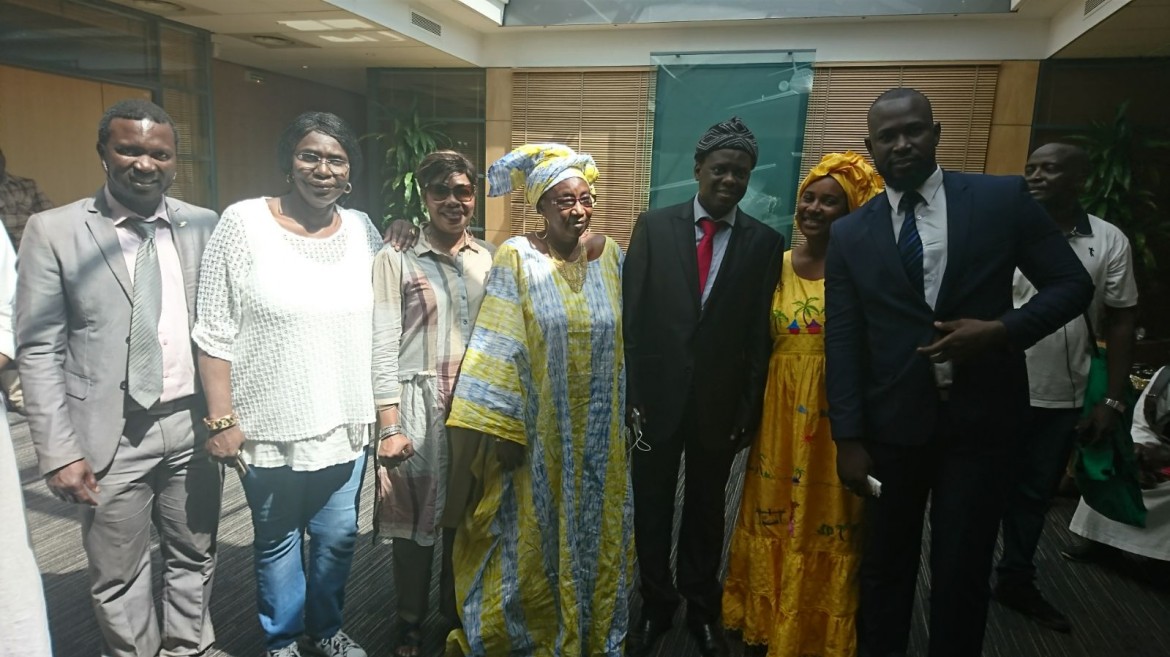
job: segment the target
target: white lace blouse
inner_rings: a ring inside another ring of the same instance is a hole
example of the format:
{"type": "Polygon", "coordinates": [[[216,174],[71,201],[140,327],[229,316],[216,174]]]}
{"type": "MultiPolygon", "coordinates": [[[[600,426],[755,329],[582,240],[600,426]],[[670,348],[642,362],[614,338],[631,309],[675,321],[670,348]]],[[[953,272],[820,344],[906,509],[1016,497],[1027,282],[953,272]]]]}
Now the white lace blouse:
{"type": "Polygon", "coordinates": [[[227,208],[206,247],[201,267],[193,341],[208,355],[231,362],[232,402],[247,440],[244,449],[245,460],[257,467],[289,466],[296,470],[314,470],[354,460],[361,452],[375,414],[371,379],[373,303],[371,269],[374,254],[382,247],[381,238],[365,213],[341,208],[341,228],[326,239],[295,235],[278,225],[264,198],[244,200],[227,208]]]}

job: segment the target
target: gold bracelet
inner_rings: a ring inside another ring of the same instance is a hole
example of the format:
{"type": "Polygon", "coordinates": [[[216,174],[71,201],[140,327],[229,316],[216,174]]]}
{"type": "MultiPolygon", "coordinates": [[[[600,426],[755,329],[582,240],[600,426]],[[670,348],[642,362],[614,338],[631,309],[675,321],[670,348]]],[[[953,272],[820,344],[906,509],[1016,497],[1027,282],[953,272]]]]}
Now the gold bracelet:
{"type": "Polygon", "coordinates": [[[213,419],[204,417],[203,422],[208,430],[212,432],[217,432],[239,425],[239,416],[233,411],[228,415],[213,419]]]}

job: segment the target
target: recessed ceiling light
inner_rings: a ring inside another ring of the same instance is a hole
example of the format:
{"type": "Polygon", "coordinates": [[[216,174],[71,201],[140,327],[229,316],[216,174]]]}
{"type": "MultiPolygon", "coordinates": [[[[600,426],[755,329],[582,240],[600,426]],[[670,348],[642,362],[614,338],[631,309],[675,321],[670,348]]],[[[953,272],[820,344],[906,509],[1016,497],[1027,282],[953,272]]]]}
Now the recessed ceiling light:
{"type": "Polygon", "coordinates": [[[278,21],[278,23],[299,31],[324,31],[332,28],[317,20],[291,20],[289,21],[278,21]]]}
{"type": "Polygon", "coordinates": [[[377,33],[393,41],[398,41],[400,42],[406,40],[402,36],[390,31],[380,31],[377,33]]]}
{"type": "Polygon", "coordinates": [[[362,34],[354,34],[349,36],[329,35],[319,35],[321,39],[335,43],[353,43],[376,42],[378,39],[362,34]]]}
{"type": "Polygon", "coordinates": [[[296,45],[295,41],[279,36],[258,34],[260,35],[251,35],[250,39],[258,44],[270,47],[288,47],[296,45]]]}
{"type": "Polygon", "coordinates": [[[130,4],[137,8],[156,13],[174,13],[186,10],[183,6],[176,3],[165,0],[131,0],[130,4]]]}
{"type": "Polygon", "coordinates": [[[363,21],[356,19],[332,19],[319,21],[332,29],[347,30],[364,30],[371,29],[373,26],[363,21]]]}

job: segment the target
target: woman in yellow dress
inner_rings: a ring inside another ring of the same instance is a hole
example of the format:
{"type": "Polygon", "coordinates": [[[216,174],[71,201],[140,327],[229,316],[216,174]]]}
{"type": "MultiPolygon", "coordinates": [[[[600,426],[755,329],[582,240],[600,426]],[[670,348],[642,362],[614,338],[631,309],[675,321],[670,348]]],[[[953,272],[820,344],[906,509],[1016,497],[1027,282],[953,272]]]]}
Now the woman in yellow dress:
{"type": "Polygon", "coordinates": [[[831,222],[859,208],[882,189],[881,179],[860,155],[850,152],[827,154],[800,185],[795,222],[806,240],[785,254],[780,281],[773,296],[771,330],[773,342],[760,435],[751,449],[738,521],[733,536],[723,603],[724,626],[742,631],[745,643],[769,657],[855,657],[856,649],[857,572],[860,562],[859,531],[863,501],[844,488],[836,474],[836,450],[830,435],[825,389],[824,316],[824,264],[831,222]]]}
{"type": "Polygon", "coordinates": [[[471,470],[482,495],[457,530],[454,551],[455,580],[462,630],[452,634],[447,653],[482,657],[622,657],[628,622],[628,588],[633,576],[633,506],[624,433],[625,378],[621,315],[621,249],[613,240],[589,231],[597,170],[592,158],[557,143],[522,146],[489,167],[489,194],[495,196],[523,187],[526,199],[545,219],[544,229],[508,239],[495,253],[482,304],[460,372],[448,424],[488,435],[471,470]]]}

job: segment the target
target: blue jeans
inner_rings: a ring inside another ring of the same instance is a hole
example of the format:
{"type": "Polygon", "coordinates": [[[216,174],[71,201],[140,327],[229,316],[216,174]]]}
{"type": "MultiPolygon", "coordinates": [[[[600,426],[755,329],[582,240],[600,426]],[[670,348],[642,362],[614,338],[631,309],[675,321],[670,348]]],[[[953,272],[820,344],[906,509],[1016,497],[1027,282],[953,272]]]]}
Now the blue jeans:
{"type": "Polygon", "coordinates": [[[366,456],[364,452],[356,461],[315,471],[293,471],[290,467],[268,468],[252,467],[242,483],[252,512],[258,612],[267,650],[277,650],[293,643],[305,633],[312,639],[329,639],[341,628],[345,586],[350,571],[357,535],[357,512],[366,456]],[[302,548],[306,531],[310,539],[306,574],[302,548]]]}

